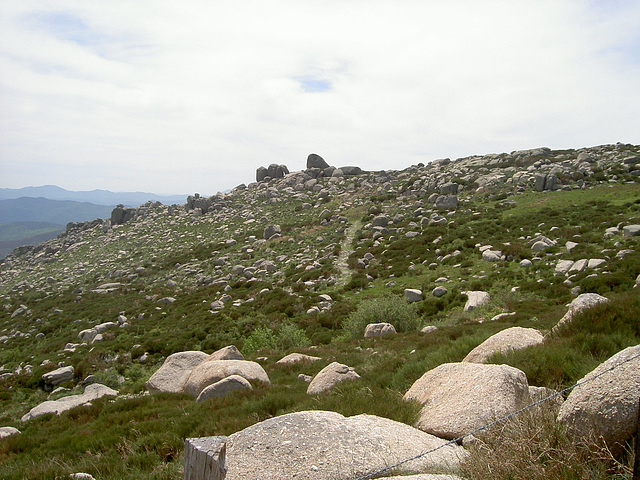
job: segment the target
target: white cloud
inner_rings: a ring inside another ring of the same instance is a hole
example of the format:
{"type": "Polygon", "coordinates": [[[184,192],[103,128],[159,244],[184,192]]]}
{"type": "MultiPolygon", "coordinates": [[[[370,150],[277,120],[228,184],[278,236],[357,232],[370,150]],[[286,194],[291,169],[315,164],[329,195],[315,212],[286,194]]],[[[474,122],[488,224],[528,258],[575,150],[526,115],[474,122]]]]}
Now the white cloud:
{"type": "Polygon", "coordinates": [[[444,156],[450,157],[547,145],[559,149],[620,141],[640,144],[639,93],[636,84],[640,74],[640,6],[635,2],[616,1],[603,3],[568,0],[518,1],[330,0],[323,2],[280,0],[275,1],[97,2],[20,0],[0,7],[0,165],[4,186],[53,183],[69,188],[211,193],[252,181],[256,167],[274,162],[287,164],[291,170],[303,169],[307,153],[317,152],[334,165],[357,164],[366,169],[398,168],[444,156]]]}

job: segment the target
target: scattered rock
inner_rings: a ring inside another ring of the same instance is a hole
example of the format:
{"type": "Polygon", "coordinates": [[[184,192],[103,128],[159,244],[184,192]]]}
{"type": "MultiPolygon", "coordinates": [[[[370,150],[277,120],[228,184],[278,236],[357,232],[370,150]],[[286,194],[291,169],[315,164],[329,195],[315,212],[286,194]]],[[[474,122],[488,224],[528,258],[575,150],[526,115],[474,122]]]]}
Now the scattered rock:
{"type": "Polygon", "coordinates": [[[45,414],[54,413],[58,415],[63,412],[79,406],[85,405],[91,401],[106,396],[117,396],[119,392],[103,385],[95,383],[87,386],[83,394],[64,397],[54,401],[46,401],[35,407],[22,417],[23,422],[33,419],[45,414]]]}
{"type": "Polygon", "coordinates": [[[355,380],[361,377],[352,368],[337,362],[333,362],[321,370],[312,380],[307,390],[307,394],[312,395],[324,393],[332,388],[337,384],[343,381],[350,380],[355,380]]]}
{"type": "Polygon", "coordinates": [[[61,383],[73,379],[74,375],[74,366],[65,366],[67,367],[62,367],[42,375],[42,379],[45,384],[52,386],[56,386],[61,383]]]}
{"type": "Polygon", "coordinates": [[[426,327],[422,328],[421,333],[426,334],[432,333],[438,330],[439,329],[435,326],[431,325],[432,326],[424,326],[426,327]]]}
{"type": "Polygon", "coordinates": [[[13,435],[22,433],[16,428],[14,427],[0,427],[0,439],[13,435]]]}
{"type": "Polygon", "coordinates": [[[422,293],[422,291],[418,289],[405,289],[404,291],[404,295],[407,300],[410,304],[411,303],[424,300],[422,293]]]}
{"type": "Polygon", "coordinates": [[[448,293],[448,291],[445,287],[441,286],[437,286],[432,290],[431,294],[436,297],[441,297],[448,293]]]}
{"type": "Polygon", "coordinates": [[[552,329],[551,333],[555,332],[563,325],[570,322],[576,314],[586,309],[591,308],[598,304],[608,302],[607,298],[595,293],[584,293],[575,298],[568,306],[569,308],[565,315],[560,320],[556,326],[552,329]]]}
{"type": "Polygon", "coordinates": [[[388,335],[392,335],[397,333],[395,328],[392,324],[388,323],[373,323],[367,325],[365,329],[364,336],[365,338],[380,337],[388,335]]]}
{"type": "Polygon", "coordinates": [[[640,224],[634,224],[636,225],[631,225],[625,226],[622,228],[623,234],[623,236],[627,237],[631,237],[640,235],[640,224]]]}
{"type": "Polygon", "coordinates": [[[308,363],[317,361],[322,359],[319,357],[311,356],[303,354],[297,353],[292,353],[287,355],[281,359],[276,362],[276,364],[284,365],[300,363],[308,363]]]}
{"type": "Polygon", "coordinates": [[[468,296],[468,299],[464,307],[464,311],[469,311],[484,305],[490,301],[490,296],[487,292],[481,291],[465,291],[461,294],[468,296]]]}

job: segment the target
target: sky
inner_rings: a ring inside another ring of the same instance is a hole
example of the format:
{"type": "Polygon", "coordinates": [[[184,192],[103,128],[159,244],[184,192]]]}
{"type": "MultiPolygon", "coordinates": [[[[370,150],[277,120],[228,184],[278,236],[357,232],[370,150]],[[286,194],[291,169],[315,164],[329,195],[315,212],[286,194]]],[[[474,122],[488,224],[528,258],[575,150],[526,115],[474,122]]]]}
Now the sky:
{"type": "Polygon", "coordinates": [[[292,171],[305,169],[308,153],[317,153],[333,166],[357,165],[366,170],[398,169],[444,157],[452,158],[546,146],[561,149],[622,142],[640,144],[640,3],[636,0],[315,0],[108,0],[24,0],[0,2],[0,187],[16,188],[52,184],[71,190],[142,191],[169,194],[211,194],[254,181],[257,167],[283,163],[292,171]]]}

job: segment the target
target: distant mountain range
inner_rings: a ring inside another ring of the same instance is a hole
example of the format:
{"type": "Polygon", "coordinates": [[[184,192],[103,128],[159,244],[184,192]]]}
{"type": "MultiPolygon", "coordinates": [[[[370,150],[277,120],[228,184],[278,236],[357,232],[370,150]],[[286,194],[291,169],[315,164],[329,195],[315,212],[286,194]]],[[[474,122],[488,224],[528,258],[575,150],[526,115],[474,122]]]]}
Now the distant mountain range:
{"type": "Polygon", "coordinates": [[[138,206],[149,201],[159,201],[164,204],[184,204],[188,195],[160,195],[142,192],[113,192],[105,190],[81,191],[71,191],[52,185],[28,187],[18,189],[0,188],[0,259],[18,247],[24,245],[34,245],[55,237],[59,233],[64,231],[67,223],[93,220],[97,218],[109,219],[112,211],[119,203],[126,206],[138,206]]]}
{"type": "Polygon", "coordinates": [[[176,204],[181,204],[186,201],[187,195],[158,195],[153,193],[139,192],[113,192],[106,190],[78,191],[70,191],[54,185],[46,185],[35,187],[26,187],[17,189],[5,188],[0,188],[0,200],[16,199],[22,197],[43,198],[53,200],[64,200],[80,202],[87,202],[99,205],[103,205],[114,206],[120,204],[132,207],[138,206],[145,203],[150,200],[160,202],[167,205],[176,204]]]}

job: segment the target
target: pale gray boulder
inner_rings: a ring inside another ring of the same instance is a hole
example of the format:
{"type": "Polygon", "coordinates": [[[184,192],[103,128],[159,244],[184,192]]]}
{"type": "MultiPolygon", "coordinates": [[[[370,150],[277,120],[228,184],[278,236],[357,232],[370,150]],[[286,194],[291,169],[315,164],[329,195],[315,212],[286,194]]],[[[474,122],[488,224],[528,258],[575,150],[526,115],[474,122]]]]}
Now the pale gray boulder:
{"type": "Polygon", "coordinates": [[[413,384],[404,396],[404,400],[413,400],[423,405],[416,427],[441,438],[454,439],[473,431],[517,410],[529,404],[531,399],[526,375],[521,371],[508,365],[488,365],[462,362],[443,364],[427,372],[413,384]]]}
{"type": "Polygon", "coordinates": [[[601,364],[579,381],[580,385],[573,389],[561,407],[557,419],[568,426],[571,433],[578,439],[587,439],[591,434],[597,438],[602,437],[612,451],[621,451],[623,444],[637,431],[638,411],[638,400],[640,396],[640,344],[622,350],[601,364]]]}
{"type": "Polygon", "coordinates": [[[16,428],[14,427],[0,427],[0,439],[13,435],[22,433],[16,428]]]}
{"type": "Polygon", "coordinates": [[[634,225],[629,225],[625,226],[622,228],[623,236],[628,237],[636,236],[640,235],[640,224],[636,224],[634,225]]]}
{"type": "Polygon", "coordinates": [[[365,338],[380,337],[388,335],[392,335],[397,333],[395,328],[392,324],[383,322],[384,323],[376,323],[368,324],[365,329],[364,336],[365,338]]]}
{"type": "Polygon", "coordinates": [[[496,262],[501,260],[502,256],[502,252],[497,250],[493,250],[487,249],[482,252],[482,259],[485,261],[492,262],[496,262]]]}
{"type": "Polygon", "coordinates": [[[232,392],[239,390],[251,390],[252,388],[251,383],[243,377],[238,375],[230,375],[204,388],[197,397],[196,402],[200,402],[214,398],[224,397],[232,392]]]}
{"type": "Polygon", "coordinates": [[[205,361],[220,360],[244,360],[242,353],[233,345],[229,345],[212,353],[212,354],[207,357],[205,361]]]}
{"type": "Polygon", "coordinates": [[[370,415],[361,415],[346,417],[334,412],[322,411],[308,411],[288,414],[269,419],[249,427],[228,437],[226,444],[227,479],[260,480],[274,480],[289,479],[306,480],[356,478],[441,446],[439,450],[405,464],[398,470],[406,473],[417,473],[429,468],[455,468],[466,455],[464,449],[456,445],[442,446],[447,442],[405,424],[384,418],[370,415]]]}
{"type": "Polygon", "coordinates": [[[462,294],[467,296],[468,299],[464,307],[464,311],[469,311],[484,305],[490,301],[490,297],[489,293],[482,291],[463,291],[462,294]]]}
{"type": "Polygon", "coordinates": [[[574,264],[575,262],[571,260],[559,260],[555,268],[555,273],[560,274],[566,274],[571,268],[574,264]]]}
{"type": "Polygon", "coordinates": [[[495,334],[483,342],[475,348],[462,360],[463,362],[484,363],[495,353],[506,353],[513,350],[518,350],[539,344],[543,342],[544,336],[537,329],[518,327],[511,327],[495,334]]]}
{"type": "Polygon", "coordinates": [[[309,363],[321,360],[321,358],[298,353],[290,353],[275,363],[281,365],[286,365],[300,363],[309,363]]]}
{"type": "Polygon", "coordinates": [[[431,295],[437,297],[441,297],[448,293],[448,291],[445,287],[441,286],[437,286],[432,290],[431,295]]]}
{"type": "Polygon", "coordinates": [[[255,362],[243,360],[214,360],[202,362],[194,369],[185,384],[183,391],[197,398],[206,387],[232,375],[238,375],[253,383],[257,382],[270,383],[269,377],[261,365],[255,362]]]}
{"type": "Polygon", "coordinates": [[[560,320],[557,325],[553,327],[551,333],[556,332],[559,328],[568,323],[573,319],[575,315],[584,310],[609,301],[607,298],[595,293],[584,293],[586,294],[581,294],[572,301],[568,306],[568,310],[564,316],[560,320]]]}
{"type": "Polygon", "coordinates": [[[87,386],[83,394],[64,397],[54,401],[46,401],[33,408],[20,419],[24,422],[38,417],[45,414],[54,413],[58,415],[73,408],[87,404],[93,400],[107,396],[117,396],[119,392],[110,388],[100,384],[95,383],[87,386]]]}
{"type": "Polygon", "coordinates": [[[65,381],[72,380],[74,375],[74,366],[67,366],[65,367],[61,367],[50,372],[48,372],[42,375],[42,379],[44,383],[48,385],[55,386],[65,381]]]}
{"type": "Polygon", "coordinates": [[[404,295],[408,302],[411,303],[423,300],[424,298],[421,290],[417,289],[410,289],[408,288],[404,290],[404,295]]]}
{"type": "Polygon", "coordinates": [[[436,198],[435,202],[435,206],[437,209],[444,210],[455,209],[458,205],[458,197],[455,195],[441,195],[436,198]]]}
{"type": "Polygon", "coordinates": [[[163,364],[149,379],[144,386],[152,393],[183,393],[185,384],[194,369],[206,359],[209,357],[206,353],[198,351],[187,351],[175,353],[166,358],[163,364]]]}
{"type": "Polygon", "coordinates": [[[337,362],[333,362],[321,370],[313,379],[309,385],[306,393],[312,395],[323,393],[331,389],[338,383],[349,380],[355,380],[360,378],[353,368],[337,362]]]}

